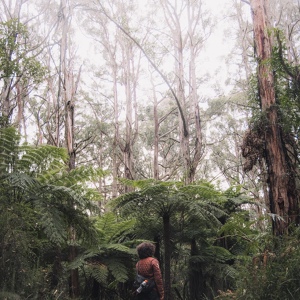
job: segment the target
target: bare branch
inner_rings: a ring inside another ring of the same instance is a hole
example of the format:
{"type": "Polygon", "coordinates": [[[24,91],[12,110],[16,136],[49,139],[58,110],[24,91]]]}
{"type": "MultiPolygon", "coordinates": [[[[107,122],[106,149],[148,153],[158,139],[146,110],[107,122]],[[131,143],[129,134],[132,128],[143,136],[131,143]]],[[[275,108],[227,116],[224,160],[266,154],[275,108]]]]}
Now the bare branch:
{"type": "Polygon", "coordinates": [[[99,4],[105,16],[111,21],[128,37],[133,41],[142,52],[145,56],[148,61],[152,66],[158,73],[167,85],[169,88],[175,100],[180,113],[181,118],[183,123],[184,135],[185,137],[189,135],[183,111],[178,98],[174,90],[171,86],[168,80],[164,74],[160,71],[156,65],[148,55],[145,51],[144,49],[134,37],[133,37],[119,24],[108,14],[102,5],[99,0],[99,4]]]}
{"type": "Polygon", "coordinates": [[[249,5],[250,5],[250,2],[246,0],[240,0],[243,2],[249,5]]]}

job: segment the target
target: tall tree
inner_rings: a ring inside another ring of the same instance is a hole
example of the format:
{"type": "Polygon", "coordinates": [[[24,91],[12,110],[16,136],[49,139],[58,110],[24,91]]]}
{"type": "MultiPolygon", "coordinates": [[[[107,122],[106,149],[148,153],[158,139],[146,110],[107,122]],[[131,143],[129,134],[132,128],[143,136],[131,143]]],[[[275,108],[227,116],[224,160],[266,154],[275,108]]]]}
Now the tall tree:
{"type": "Polygon", "coordinates": [[[204,152],[202,141],[202,129],[199,105],[199,100],[197,78],[197,59],[205,41],[209,35],[212,28],[209,19],[209,15],[205,14],[205,10],[202,1],[198,2],[184,1],[171,1],[165,0],[160,2],[164,10],[165,20],[171,32],[171,37],[173,45],[174,65],[174,70],[176,86],[175,90],[183,113],[179,115],[179,134],[180,146],[184,169],[183,176],[188,185],[195,180],[196,171],[204,152]],[[187,29],[185,28],[184,19],[187,23],[187,29]]]}
{"type": "MultiPolygon", "coordinates": [[[[279,105],[275,87],[274,73],[271,66],[270,61],[272,57],[272,49],[273,45],[272,36],[272,26],[270,25],[269,4],[269,0],[251,0],[250,3],[252,11],[255,45],[257,61],[258,90],[262,115],[261,117],[260,130],[256,131],[263,135],[264,143],[264,147],[268,176],[270,211],[275,216],[272,219],[273,231],[275,235],[279,235],[287,233],[289,225],[294,224],[299,224],[299,197],[296,191],[296,179],[294,167],[291,163],[287,149],[286,140],[289,133],[284,132],[284,129],[281,124],[279,105]]],[[[250,148],[244,147],[244,155],[247,156],[247,152],[250,148]]],[[[248,140],[250,141],[248,134],[248,140]]]]}
{"type": "Polygon", "coordinates": [[[1,78],[3,83],[0,93],[0,99],[1,113],[5,123],[10,123],[17,107],[17,115],[16,122],[19,128],[21,127],[21,123],[24,119],[24,111],[25,101],[28,95],[40,80],[43,76],[44,70],[32,51],[35,46],[30,45],[30,37],[28,29],[19,19],[11,19],[6,22],[0,24],[0,42],[1,46],[0,59],[1,78]]]}
{"type": "MultiPolygon", "coordinates": [[[[73,15],[73,7],[69,0],[61,0],[60,4],[61,26],[60,59],[59,87],[58,90],[62,92],[62,97],[65,107],[65,116],[64,120],[65,130],[65,138],[66,148],[69,156],[68,163],[68,168],[70,172],[76,168],[76,158],[75,137],[75,99],[80,77],[80,69],[77,75],[74,70],[74,54],[71,43],[69,38],[71,30],[71,22],[73,15]]],[[[79,283],[79,272],[77,268],[71,270],[70,287],[70,294],[72,298],[76,298],[80,296],[79,283]]],[[[70,238],[70,249],[69,258],[71,262],[77,257],[76,240],[76,231],[72,225],[69,232],[70,238]]],[[[61,98],[59,94],[57,98],[61,98]]]]}

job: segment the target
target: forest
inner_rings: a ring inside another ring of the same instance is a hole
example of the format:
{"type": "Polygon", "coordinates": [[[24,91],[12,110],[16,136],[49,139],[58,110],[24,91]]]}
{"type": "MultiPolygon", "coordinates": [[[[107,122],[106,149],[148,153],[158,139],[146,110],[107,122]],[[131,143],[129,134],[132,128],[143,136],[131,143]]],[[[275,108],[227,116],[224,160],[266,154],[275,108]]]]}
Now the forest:
{"type": "Polygon", "coordinates": [[[153,242],[164,280],[165,300],[299,300],[300,274],[299,154],[300,108],[300,2],[295,0],[0,0],[0,296],[0,300],[69,300],[134,300],[133,282],[136,274],[135,265],[138,260],[136,246],[144,241],[153,242]]]}

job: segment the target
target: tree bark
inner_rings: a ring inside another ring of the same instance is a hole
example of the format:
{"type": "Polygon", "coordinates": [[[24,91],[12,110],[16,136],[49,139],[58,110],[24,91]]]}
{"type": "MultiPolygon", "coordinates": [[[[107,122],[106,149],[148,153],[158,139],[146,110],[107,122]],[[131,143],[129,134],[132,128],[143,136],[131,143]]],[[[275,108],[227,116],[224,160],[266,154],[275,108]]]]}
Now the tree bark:
{"type": "Polygon", "coordinates": [[[294,175],[288,165],[288,159],[283,135],[283,131],[280,125],[279,118],[278,104],[276,99],[273,70],[268,62],[271,58],[272,48],[272,43],[271,36],[267,31],[271,29],[267,13],[269,4],[267,0],[251,0],[250,3],[252,11],[254,32],[255,48],[258,61],[258,74],[259,92],[261,104],[261,109],[266,119],[265,142],[265,153],[268,172],[269,199],[270,205],[270,212],[275,216],[272,218],[273,230],[274,235],[281,235],[287,233],[289,225],[293,223],[298,224],[298,197],[295,191],[296,184],[294,175]]]}
{"type": "Polygon", "coordinates": [[[171,248],[170,227],[170,217],[168,213],[163,214],[163,222],[164,236],[163,234],[164,240],[165,251],[164,256],[164,283],[165,293],[164,300],[172,300],[171,293],[171,248]]]}
{"type": "MultiPolygon", "coordinates": [[[[80,76],[80,71],[76,80],[74,75],[72,57],[67,57],[70,52],[70,47],[68,37],[70,31],[71,9],[70,4],[68,0],[61,0],[62,27],[61,50],[61,62],[60,87],[62,90],[62,94],[65,105],[65,141],[69,157],[68,166],[70,171],[76,168],[76,163],[75,135],[74,131],[75,111],[75,97],[80,76]]],[[[69,292],[71,298],[77,298],[80,296],[79,275],[78,269],[72,269],[70,273],[70,281],[69,292]]],[[[76,236],[76,232],[72,226],[70,226],[69,231],[70,246],[69,253],[69,259],[72,263],[77,255],[77,250],[74,245],[77,238],[76,236]]]]}
{"type": "MultiPolygon", "coordinates": [[[[205,282],[203,274],[203,273],[200,267],[197,271],[194,266],[192,266],[190,262],[189,271],[189,299],[192,300],[198,300],[203,299],[203,295],[205,291],[205,282]]],[[[190,254],[191,256],[192,257],[199,254],[198,252],[197,245],[195,238],[194,237],[191,241],[191,250],[190,254]]]]}

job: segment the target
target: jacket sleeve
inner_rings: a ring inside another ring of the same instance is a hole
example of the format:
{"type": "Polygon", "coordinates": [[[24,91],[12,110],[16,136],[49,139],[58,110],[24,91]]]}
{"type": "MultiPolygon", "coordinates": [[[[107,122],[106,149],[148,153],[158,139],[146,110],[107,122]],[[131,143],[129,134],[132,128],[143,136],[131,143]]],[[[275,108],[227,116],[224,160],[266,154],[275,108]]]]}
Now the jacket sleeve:
{"type": "Polygon", "coordinates": [[[156,285],[156,287],[160,297],[160,300],[164,300],[164,292],[162,276],[161,271],[159,265],[159,263],[157,259],[154,259],[152,262],[154,278],[156,285]]]}

